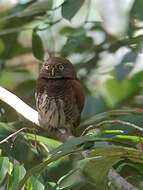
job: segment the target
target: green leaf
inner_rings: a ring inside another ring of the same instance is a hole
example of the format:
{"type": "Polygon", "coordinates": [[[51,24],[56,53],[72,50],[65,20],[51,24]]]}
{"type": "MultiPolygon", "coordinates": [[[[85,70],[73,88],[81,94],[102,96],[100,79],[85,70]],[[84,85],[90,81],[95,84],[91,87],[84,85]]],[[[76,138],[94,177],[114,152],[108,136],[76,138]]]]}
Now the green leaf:
{"type": "Polygon", "coordinates": [[[21,165],[17,164],[15,164],[11,175],[12,175],[12,182],[10,188],[10,190],[15,190],[18,184],[23,178],[25,176],[26,172],[25,168],[21,165]]]}
{"type": "Polygon", "coordinates": [[[69,20],[73,19],[72,18],[77,12],[83,4],[84,2],[84,0],[66,0],[62,5],[62,15],[65,19],[69,20]]]}
{"type": "Polygon", "coordinates": [[[30,178],[29,178],[26,183],[26,189],[29,190],[33,190],[32,185],[30,178]]]}
{"type": "Polygon", "coordinates": [[[22,82],[31,78],[30,74],[27,72],[22,72],[20,73],[12,71],[7,71],[5,70],[1,72],[0,85],[1,85],[10,89],[14,88],[16,85],[21,83],[22,82]]]}
{"type": "Polygon", "coordinates": [[[134,93],[135,93],[138,88],[139,88],[138,85],[140,84],[136,83],[136,85],[131,82],[132,81],[128,79],[121,81],[121,82],[114,78],[108,80],[103,84],[101,89],[100,90],[101,93],[105,99],[105,100],[108,105],[108,106],[113,107],[118,104],[125,99],[130,96],[134,93]]]}
{"type": "Polygon", "coordinates": [[[142,181],[143,177],[142,175],[137,175],[139,174],[133,175],[134,174],[130,175],[127,177],[125,178],[134,185],[134,188],[131,189],[139,190],[143,190],[143,185],[142,181]]]}
{"type": "Polygon", "coordinates": [[[95,149],[91,151],[91,154],[90,152],[89,157],[103,156],[104,157],[115,157],[119,159],[123,159],[124,158],[129,159],[134,162],[143,163],[143,152],[139,150],[131,148],[120,146],[109,145],[105,147],[101,147],[101,148],[96,147],[96,142],[95,145],[95,149]]]}
{"type": "Polygon", "coordinates": [[[57,184],[53,182],[48,182],[46,185],[45,190],[59,190],[56,188],[57,184]]]}
{"type": "Polygon", "coordinates": [[[124,172],[124,168],[127,167],[128,167],[138,172],[138,174],[139,174],[143,175],[143,165],[138,163],[122,162],[124,163],[122,163],[118,166],[116,170],[117,170],[118,173],[124,172]]]}
{"type": "Polygon", "coordinates": [[[51,150],[51,154],[60,154],[58,155],[63,154],[67,154],[68,151],[69,153],[73,151],[78,150],[78,146],[79,147],[85,143],[89,141],[95,141],[96,138],[94,136],[86,135],[87,136],[75,137],[74,137],[70,139],[63,144],[61,145],[57,148],[52,151],[51,150]]]}
{"type": "Polygon", "coordinates": [[[85,35],[85,33],[80,33],[78,34],[74,33],[73,35],[69,37],[62,51],[67,55],[73,53],[82,53],[86,51],[84,50],[88,51],[92,51],[93,49],[93,40],[92,38],[85,35]]]}
{"type": "Polygon", "coordinates": [[[57,146],[61,145],[61,142],[57,141],[53,139],[44,137],[39,135],[36,135],[36,138],[34,134],[28,133],[25,135],[25,138],[30,139],[34,141],[39,141],[37,142],[43,143],[48,146],[49,151],[53,149],[59,147],[57,146]]]}
{"type": "Polygon", "coordinates": [[[33,30],[32,39],[32,50],[35,57],[40,60],[43,60],[44,56],[44,50],[42,41],[40,37],[37,33],[37,30],[35,29],[33,30]]]}
{"type": "Polygon", "coordinates": [[[117,139],[121,140],[121,143],[123,141],[137,143],[142,142],[143,138],[139,136],[135,136],[131,135],[133,136],[127,135],[115,135],[117,136],[113,137],[113,139],[117,139]]]}
{"type": "Polygon", "coordinates": [[[0,185],[2,183],[8,172],[10,165],[9,158],[7,157],[0,157],[0,185]]]}
{"type": "Polygon", "coordinates": [[[138,19],[143,20],[143,16],[142,12],[143,8],[143,1],[141,0],[135,0],[131,11],[131,16],[132,16],[138,19]]]}
{"type": "Polygon", "coordinates": [[[75,168],[77,169],[72,170],[67,174],[60,178],[59,182],[58,180],[58,185],[60,189],[71,188],[75,188],[80,185],[82,184],[82,186],[84,182],[85,182],[83,178],[79,169],[80,168],[75,168]]]}
{"type": "Polygon", "coordinates": [[[39,1],[34,3],[27,8],[25,10],[18,14],[19,17],[23,17],[33,15],[40,13],[43,13],[50,9],[51,9],[52,5],[52,0],[41,0],[43,1],[39,1]]]}
{"type": "Polygon", "coordinates": [[[38,180],[39,179],[33,176],[28,180],[27,189],[30,190],[44,190],[45,188],[43,184],[38,180]]]}
{"type": "MultiPolygon", "coordinates": [[[[51,152],[46,160],[43,162],[30,169],[21,181],[17,189],[17,190],[21,190],[21,189],[29,177],[36,174],[37,172],[38,174],[40,173],[46,169],[48,165],[54,161],[58,160],[60,158],[64,157],[64,156],[72,154],[76,152],[83,151],[83,147],[82,145],[86,142],[90,141],[94,141],[97,139],[93,136],[81,136],[83,137],[73,138],[71,139],[60,146],[51,152]]],[[[89,157],[103,156],[104,157],[113,157],[117,159],[123,158],[127,158],[138,162],[143,163],[143,155],[142,151],[136,150],[136,149],[118,146],[108,145],[108,143],[105,147],[105,143],[100,144],[96,145],[97,143],[96,141],[94,148],[94,149],[89,155],[89,157]]]]}
{"type": "Polygon", "coordinates": [[[85,29],[82,27],[78,27],[76,28],[72,27],[67,26],[63,27],[60,31],[61,36],[62,35],[71,36],[78,36],[86,34],[85,33],[85,29]]]}
{"type": "Polygon", "coordinates": [[[4,52],[3,51],[5,50],[5,45],[2,39],[0,39],[0,54],[4,52]]]}
{"type": "Polygon", "coordinates": [[[98,157],[91,158],[87,158],[85,159],[80,161],[80,166],[79,166],[82,172],[89,181],[94,182],[98,189],[106,190],[107,188],[107,177],[108,173],[112,166],[120,160],[121,159],[117,156],[118,157],[112,157],[96,156],[98,157]]]}
{"type": "Polygon", "coordinates": [[[50,152],[48,158],[43,162],[30,169],[25,176],[21,181],[17,189],[17,190],[21,190],[21,189],[29,177],[30,176],[37,173],[37,172],[39,173],[46,169],[48,164],[52,163],[54,161],[58,160],[58,159],[63,157],[67,155],[69,155],[76,151],[78,152],[79,150],[80,144],[81,146],[84,142],[88,141],[96,139],[94,138],[96,137],[86,136],[81,136],[83,137],[73,138],[72,138],[64,143],[64,144],[61,145],[57,148],[50,152]]]}
{"type": "Polygon", "coordinates": [[[66,35],[67,36],[73,34],[75,31],[77,29],[69,26],[67,26],[62,28],[61,27],[60,34],[62,35],[66,35]]]}
{"type": "Polygon", "coordinates": [[[123,133],[125,132],[122,130],[105,130],[101,133],[110,134],[123,133]]]}

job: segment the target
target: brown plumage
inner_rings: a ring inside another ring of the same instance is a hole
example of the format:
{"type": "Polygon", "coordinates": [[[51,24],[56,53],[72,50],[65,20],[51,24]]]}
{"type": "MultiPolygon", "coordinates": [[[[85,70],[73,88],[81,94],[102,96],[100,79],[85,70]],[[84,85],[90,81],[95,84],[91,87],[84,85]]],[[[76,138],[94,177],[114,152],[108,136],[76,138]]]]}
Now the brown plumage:
{"type": "Polygon", "coordinates": [[[37,81],[36,98],[36,104],[39,116],[39,121],[41,126],[48,129],[48,136],[57,139],[64,140],[65,131],[66,133],[66,137],[71,135],[75,135],[76,128],[79,124],[80,120],[80,115],[84,105],[84,94],[80,83],[77,78],[75,70],[71,62],[66,59],[58,57],[51,57],[44,62],[42,67],[37,81]]]}

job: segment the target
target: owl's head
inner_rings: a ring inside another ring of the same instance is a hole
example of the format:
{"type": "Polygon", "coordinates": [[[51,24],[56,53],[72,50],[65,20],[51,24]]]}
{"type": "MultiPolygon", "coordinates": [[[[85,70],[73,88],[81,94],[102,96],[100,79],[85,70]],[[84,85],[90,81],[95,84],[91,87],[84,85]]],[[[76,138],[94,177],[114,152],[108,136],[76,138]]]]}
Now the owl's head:
{"type": "Polygon", "coordinates": [[[74,68],[71,62],[64,58],[58,57],[50,57],[48,60],[44,61],[43,65],[41,69],[40,74],[46,78],[52,79],[53,78],[66,78],[75,79],[76,77],[76,73],[74,68]]]}

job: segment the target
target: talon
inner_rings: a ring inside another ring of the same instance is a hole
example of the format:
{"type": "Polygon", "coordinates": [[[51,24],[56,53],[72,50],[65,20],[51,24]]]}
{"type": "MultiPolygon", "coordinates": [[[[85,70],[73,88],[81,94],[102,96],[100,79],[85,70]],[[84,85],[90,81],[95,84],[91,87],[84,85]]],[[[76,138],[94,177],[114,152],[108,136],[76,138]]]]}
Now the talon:
{"type": "Polygon", "coordinates": [[[62,128],[63,129],[59,129],[60,133],[65,134],[66,133],[66,129],[62,128]]]}

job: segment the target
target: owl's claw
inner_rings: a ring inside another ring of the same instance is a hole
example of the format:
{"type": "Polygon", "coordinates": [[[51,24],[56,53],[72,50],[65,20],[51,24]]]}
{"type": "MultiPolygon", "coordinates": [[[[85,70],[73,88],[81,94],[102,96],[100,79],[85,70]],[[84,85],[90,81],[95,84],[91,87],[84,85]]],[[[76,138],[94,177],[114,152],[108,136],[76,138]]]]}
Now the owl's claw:
{"type": "Polygon", "coordinates": [[[48,126],[48,131],[47,129],[48,135],[49,138],[53,138],[57,140],[59,140],[63,142],[67,140],[71,137],[73,137],[71,131],[67,128],[60,127],[56,128],[51,126],[48,126]]]}
{"type": "Polygon", "coordinates": [[[58,130],[60,131],[59,132],[62,134],[66,134],[67,130],[63,128],[62,128],[58,130]]]}

